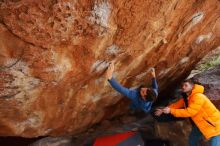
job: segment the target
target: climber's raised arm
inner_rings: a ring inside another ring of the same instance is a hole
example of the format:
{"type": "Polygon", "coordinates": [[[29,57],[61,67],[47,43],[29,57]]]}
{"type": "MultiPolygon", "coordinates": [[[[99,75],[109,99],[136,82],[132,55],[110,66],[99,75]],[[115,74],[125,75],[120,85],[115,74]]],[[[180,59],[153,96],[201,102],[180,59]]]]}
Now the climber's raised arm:
{"type": "Polygon", "coordinates": [[[153,68],[151,68],[150,71],[152,78],[152,87],[153,89],[156,93],[158,96],[158,83],[157,83],[155,69],[153,68]]]}
{"type": "Polygon", "coordinates": [[[111,86],[117,91],[125,96],[129,98],[132,98],[132,90],[128,89],[129,88],[124,87],[118,83],[114,77],[113,78],[114,66],[114,62],[111,62],[108,68],[106,73],[106,77],[111,86]]]}

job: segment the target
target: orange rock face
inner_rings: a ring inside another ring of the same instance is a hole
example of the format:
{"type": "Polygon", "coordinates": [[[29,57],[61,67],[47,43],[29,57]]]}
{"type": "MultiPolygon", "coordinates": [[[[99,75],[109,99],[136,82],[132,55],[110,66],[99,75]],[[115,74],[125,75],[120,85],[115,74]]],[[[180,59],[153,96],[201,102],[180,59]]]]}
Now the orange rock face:
{"type": "Polygon", "coordinates": [[[103,120],[126,112],[128,105],[124,98],[113,90],[106,81],[103,74],[110,61],[115,60],[116,64],[115,76],[124,86],[135,87],[142,83],[149,82],[148,67],[156,67],[160,90],[164,90],[169,85],[186,76],[196,63],[206,54],[220,45],[220,2],[216,0],[152,0],[79,0],[2,0],[0,4],[0,116],[0,136],[14,136],[33,137],[47,135],[57,136],[76,133],[85,130],[90,126],[103,120]]]}

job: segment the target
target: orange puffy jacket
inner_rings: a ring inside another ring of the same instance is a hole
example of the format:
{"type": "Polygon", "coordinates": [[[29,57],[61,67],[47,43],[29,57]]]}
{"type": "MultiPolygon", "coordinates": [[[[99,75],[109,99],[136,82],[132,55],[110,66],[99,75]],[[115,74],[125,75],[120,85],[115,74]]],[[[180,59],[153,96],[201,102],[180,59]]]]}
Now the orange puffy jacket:
{"type": "Polygon", "coordinates": [[[194,122],[203,134],[204,135],[206,139],[208,139],[214,136],[216,136],[220,134],[220,113],[219,111],[209,99],[203,94],[204,92],[204,87],[200,85],[195,84],[195,85],[190,96],[188,96],[188,107],[185,107],[184,101],[185,100],[181,99],[175,103],[174,103],[169,106],[171,110],[171,114],[175,116],[176,117],[190,117],[194,122]]]}

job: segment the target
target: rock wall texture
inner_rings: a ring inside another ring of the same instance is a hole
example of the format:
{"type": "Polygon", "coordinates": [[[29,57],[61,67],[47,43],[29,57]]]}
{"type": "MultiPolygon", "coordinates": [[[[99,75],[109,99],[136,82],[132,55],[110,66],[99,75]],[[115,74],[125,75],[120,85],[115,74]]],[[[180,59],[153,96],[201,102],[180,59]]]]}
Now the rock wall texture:
{"type": "Polygon", "coordinates": [[[127,102],[108,85],[103,75],[109,61],[116,60],[116,66],[115,77],[124,85],[128,87],[135,87],[142,83],[149,82],[148,67],[155,67],[157,72],[160,90],[164,90],[167,86],[176,82],[188,75],[193,66],[206,54],[220,45],[220,4],[219,0],[112,0],[15,0],[1,0],[0,5],[0,136],[14,136],[33,137],[47,135],[54,136],[72,134],[82,131],[94,124],[106,119],[125,113],[127,109],[127,102]]]}
{"type": "Polygon", "coordinates": [[[208,70],[204,72],[194,76],[194,79],[198,82],[202,84],[205,88],[205,93],[212,101],[218,108],[219,110],[220,108],[220,65],[218,65],[218,66],[212,69],[208,70]]]}

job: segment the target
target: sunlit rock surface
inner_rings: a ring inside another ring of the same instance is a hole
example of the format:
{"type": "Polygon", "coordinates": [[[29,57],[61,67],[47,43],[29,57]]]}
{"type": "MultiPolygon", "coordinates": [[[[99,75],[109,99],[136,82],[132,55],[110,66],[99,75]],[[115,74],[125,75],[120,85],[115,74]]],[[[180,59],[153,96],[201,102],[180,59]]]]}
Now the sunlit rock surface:
{"type": "Polygon", "coordinates": [[[115,75],[120,83],[128,87],[136,87],[142,83],[149,82],[148,67],[156,67],[159,84],[161,91],[172,84],[187,76],[196,63],[206,54],[220,45],[220,16],[220,2],[216,0],[156,0],[152,1],[146,0],[79,0],[1,0],[0,5],[0,136],[13,136],[32,137],[48,135],[57,136],[79,133],[94,124],[126,112],[128,105],[124,98],[113,90],[106,81],[103,74],[110,61],[115,60],[116,64],[115,75]]]}

